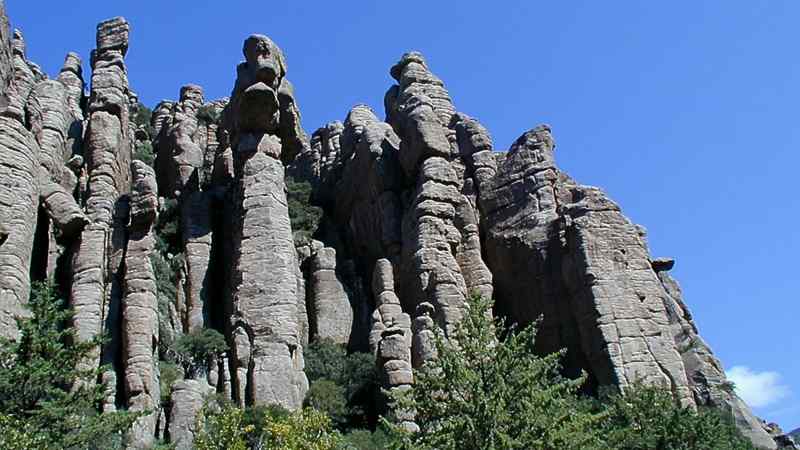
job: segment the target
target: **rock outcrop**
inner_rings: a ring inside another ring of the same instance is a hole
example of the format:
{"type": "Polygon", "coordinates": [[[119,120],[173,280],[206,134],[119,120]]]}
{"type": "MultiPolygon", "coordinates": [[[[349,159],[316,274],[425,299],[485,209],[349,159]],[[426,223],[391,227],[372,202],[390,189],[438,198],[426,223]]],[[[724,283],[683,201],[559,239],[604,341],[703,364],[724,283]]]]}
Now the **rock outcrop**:
{"type": "Polygon", "coordinates": [[[234,181],[229,192],[231,255],[230,289],[231,301],[228,324],[232,347],[233,390],[240,404],[273,403],[289,408],[300,407],[308,386],[303,371],[303,348],[299,336],[300,327],[297,318],[296,252],[293,241],[285,191],[283,158],[290,159],[304,143],[305,137],[299,127],[299,115],[296,109],[291,86],[285,78],[286,66],[280,49],[265,36],[253,35],[245,41],[243,51],[246,61],[238,65],[237,80],[224,119],[229,133],[234,166],[234,181]]]}
{"type": "Polygon", "coordinates": [[[133,188],[130,205],[129,224],[129,235],[125,257],[124,297],[122,303],[123,357],[125,376],[125,395],[128,411],[149,412],[137,421],[130,434],[130,443],[132,448],[148,449],[153,445],[159,411],[160,391],[158,372],[158,305],[156,280],[151,261],[155,245],[155,237],[152,229],[158,210],[157,188],[154,170],[138,159],[132,162],[133,188]]]}
{"type": "MultiPolygon", "coordinates": [[[[732,391],[720,362],[701,337],[677,283],[668,273],[675,261],[650,255],[644,230],[625,217],[620,207],[598,188],[581,185],[557,168],[551,128],[542,125],[524,133],[507,152],[496,152],[489,132],[475,119],[457,110],[442,80],[434,75],[421,53],[406,53],[389,71],[395,82],[385,94],[385,121],[364,105],[355,105],[342,121],[333,121],[306,137],[283,53],[269,38],[258,34],[246,38],[231,98],[205,101],[202,87],[190,83],[181,88],[177,100],[163,100],[154,110],[149,124],[134,120],[145,112],[129,85],[125,61],[131,29],[122,17],[98,24],[89,98],[85,98],[81,58],[70,52],[56,78],[50,80],[26,56],[22,32],[10,31],[4,5],[0,0],[0,337],[17,336],[16,318],[24,316],[32,282],[54,277],[70,300],[78,339],[109,335],[106,345],[84,363],[87,368],[110,367],[101,377],[108,395],[100,409],[144,412],[127,436],[127,448],[148,448],[161,436],[182,448],[191,448],[199,414],[208,396],[215,393],[242,405],[274,404],[299,409],[308,389],[302,348],[311,341],[327,340],[375,354],[386,390],[411,389],[414,369],[437,357],[434,339],[439,330],[446,338],[461,317],[470,295],[495,298],[494,314],[524,325],[541,319],[537,344],[543,354],[565,349],[564,375],[587,373],[586,393],[611,385],[624,392],[634,382],[663,385],[685,406],[712,406],[731,413],[739,429],[760,448],[786,447],[789,437],[762,423],[732,391]],[[194,379],[177,379],[162,405],[159,366],[175,354],[166,343],[210,328],[224,334],[229,350],[210,358],[194,379]],[[299,181],[309,183],[311,202],[323,210],[320,226],[295,243],[286,191],[299,181]],[[154,168],[133,157],[145,159],[152,143],[154,168]]],[[[418,430],[413,411],[389,411],[406,430],[418,430]]]]}

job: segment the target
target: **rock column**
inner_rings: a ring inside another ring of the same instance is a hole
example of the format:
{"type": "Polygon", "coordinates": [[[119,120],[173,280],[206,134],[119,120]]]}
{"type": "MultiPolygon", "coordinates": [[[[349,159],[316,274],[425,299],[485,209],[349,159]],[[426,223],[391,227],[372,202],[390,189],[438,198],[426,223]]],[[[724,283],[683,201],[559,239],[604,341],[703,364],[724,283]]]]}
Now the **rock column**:
{"type": "Polygon", "coordinates": [[[294,111],[294,101],[285,78],[285,64],[280,49],[265,36],[255,35],[247,39],[243,48],[246,61],[239,66],[237,81],[226,118],[232,125],[231,130],[235,180],[230,196],[233,212],[230,237],[232,241],[231,282],[232,294],[229,323],[229,334],[232,345],[232,371],[234,375],[234,395],[241,404],[277,404],[292,410],[301,406],[308,384],[303,371],[303,359],[297,311],[296,255],[289,219],[284,180],[284,168],[281,158],[285,150],[297,152],[294,147],[287,147],[297,135],[294,125],[286,129],[283,124],[295,124],[299,117],[289,120],[284,115],[294,111]]]}
{"type": "Polygon", "coordinates": [[[153,445],[159,412],[160,394],[158,374],[158,302],[156,282],[150,258],[154,250],[155,238],[152,228],[157,216],[158,203],[154,169],[135,159],[131,165],[133,176],[133,190],[131,197],[129,236],[125,258],[124,298],[122,304],[123,355],[125,395],[128,411],[149,413],[138,419],[129,433],[129,449],[148,449],[153,445]]]}

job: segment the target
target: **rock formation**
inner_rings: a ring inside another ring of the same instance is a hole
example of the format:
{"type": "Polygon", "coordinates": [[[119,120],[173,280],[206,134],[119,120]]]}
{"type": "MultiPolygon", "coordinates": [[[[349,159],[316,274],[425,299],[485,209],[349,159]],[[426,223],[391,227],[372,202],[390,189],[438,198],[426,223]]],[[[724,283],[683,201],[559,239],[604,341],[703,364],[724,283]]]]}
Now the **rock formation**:
{"type": "Polygon", "coordinates": [[[231,270],[229,284],[231,299],[228,324],[232,345],[232,366],[235,395],[240,403],[275,403],[288,408],[296,408],[301,405],[307,389],[297,315],[296,251],[293,242],[285,191],[283,158],[290,160],[299,146],[307,145],[301,129],[291,86],[285,77],[286,65],[280,49],[265,36],[252,35],[245,42],[243,50],[246,61],[238,66],[236,83],[225,116],[234,162],[234,182],[228,194],[230,206],[231,270]]]}
{"type": "MultiPolygon", "coordinates": [[[[16,337],[16,317],[25,316],[31,282],[56,279],[75,312],[73,325],[80,340],[107,334],[109,342],[84,364],[89,368],[110,365],[102,377],[108,394],[102,410],[146,411],[127,436],[128,448],[147,448],[163,436],[181,448],[191,448],[197,416],[207,396],[215,392],[242,405],[277,404],[292,409],[301,407],[307,389],[302,348],[310,341],[329,340],[375,354],[384,389],[408,389],[414,384],[413,369],[437,357],[433,341],[437,328],[446,337],[461,317],[469,295],[495,298],[494,314],[524,325],[542,318],[537,343],[542,353],[565,349],[564,372],[569,376],[588,373],[587,393],[609,384],[623,391],[635,381],[668,387],[682,404],[718,407],[731,413],[739,427],[758,447],[772,449],[789,438],[766,427],[731,390],[720,362],[701,337],[677,283],[668,273],[675,261],[650,256],[644,229],[632,223],[600,189],[579,184],[557,168],[552,130],[542,125],[524,133],[507,152],[496,152],[488,132],[477,120],[457,111],[448,91],[420,53],[406,53],[389,71],[395,82],[385,94],[385,121],[364,105],[355,105],[342,121],[332,121],[306,138],[283,52],[268,38],[257,34],[246,38],[231,98],[205,101],[202,87],[188,83],[180,89],[178,99],[161,101],[148,124],[134,121],[143,110],[129,85],[125,63],[131,29],[122,17],[98,24],[89,98],[85,98],[81,58],[70,52],[56,79],[48,79],[26,56],[22,32],[10,31],[2,0],[0,5],[0,337],[16,337]],[[174,383],[162,405],[159,364],[172,357],[168,342],[209,328],[224,334],[229,350],[208,360],[206,370],[174,383]],[[310,239],[293,241],[286,178],[311,185],[311,201],[323,210],[321,224],[310,239]],[[154,168],[132,156],[152,143],[154,168]],[[155,231],[172,219],[169,243],[155,231]],[[163,265],[176,272],[165,277],[163,265]]],[[[412,411],[391,411],[405,429],[418,430],[412,411]]]]}

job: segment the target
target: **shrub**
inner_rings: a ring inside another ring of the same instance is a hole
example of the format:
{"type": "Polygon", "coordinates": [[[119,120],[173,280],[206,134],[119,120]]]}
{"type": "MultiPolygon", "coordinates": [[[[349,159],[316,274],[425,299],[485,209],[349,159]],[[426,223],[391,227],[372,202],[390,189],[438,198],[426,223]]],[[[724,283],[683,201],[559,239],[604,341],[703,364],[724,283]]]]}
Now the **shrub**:
{"type": "Polygon", "coordinates": [[[292,413],[283,417],[274,417],[268,416],[264,426],[264,433],[261,437],[260,448],[267,450],[336,450],[341,449],[344,443],[341,435],[332,428],[331,421],[324,413],[307,408],[292,413]]]}
{"type": "Polygon", "coordinates": [[[133,158],[139,160],[152,167],[154,163],[155,159],[155,155],[153,151],[152,144],[146,141],[137,144],[133,154],[133,158]]]}
{"type": "Polygon", "coordinates": [[[183,371],[179,366],[171,362],[161,360],[158,362],[160,375],[159,377],[161,402],[163,406],[169,404],[172,392],[172,386],[174,382],[183,377],[183,371]]]}
{"type": "Polygon", "coordinates": [[[272,450],[344,450],[344,441],[341,435],[332,428],[330,420],[324,413],[310,409],[288,412],[280,408],[261,407],[254,410],[241,410],[229,404],[221,408],[205,407],[198,421],[199,431],[195,440],[195,447],[199,450],[243,450],[247,449],[272,450]],[[252,423],[252,419],[259,419],[257,424],[252,423]]]}
{"type": "Polygon", "coordinates": [[[290,220],[296,245],[300,245],[308,243],[318,228],[322,215],[322,209],[310,204],[312,188],[309,182],[295,180],[291,177],[286,177],[285,181],[286,185],[288,207],[290,220]]]}
{"type": "Polygon", "coordinates": [[[253,427],[245,424],[244,412],[240,409],[230,406],[216,412],[206,407],[198,420],[198,427],[200,431],[196,437],[194,442],[196,450],[248,450],[247,435],[253,432],[253,427]]]}
{"type": "Polygon", "coordinates": [[[329,416],[333,424],[339,428],[347,427],[349,411],[345,390],[344,388],[333,381],[326,379],[319,379],[310,384],[310,388],[306,396],[305,405],[323,412],[329,416]]]}
{"type": "MultiPolygon", "coordinates": [[[[519,449],[586,448],[597,443],[595,428],[601,417],[589,411],[589,403],[581,400],[577,393],[584,379],[570,380],[560,376],[560,353],[541,357],[534,350],[535,326],[519,329],[503,330],[501,322],[492,320],[490,314],[491,302],[476,296],[469,300],[463,319],[446,340],[440,331],[435,334],[435,345],[439,356],[415,372],[415,384],[411,390],[403,392],[393,391],[389,393],[396,411],[414,411],[422,432],[404,437],[411,448],[460,449],[519,449]]],[[[396,426],[393,431],[402,434],[396,426]]]]}
{"type": "Polygon", "coordinates": [[[377,429],[376,431],[372,432],[368,430],[360,429],[351,431],[344,436],[345,440],[349,446],[356,450],[382,450],[392,448],[395,444],[395,442],[389,434],[382,429],[377,429]]]}
{"type": "Polygon", "coordinates": [[[214,360],[227,350],[227,345],[224,336],[217,331],[208,328],[202,330],[180,336],[175,342],[175,353],[188,378],[193,378],[197,376],[202,375],[207,371],[210,361],[214,360]]]}
{"type": "Polygon", "coordinates": [[[196,115],[199,122],[207,124],[217,124],[220,119],[220,114],[214,105],[208,104],[209,105],[204,105],[198,108],[196,115]]]}
{"type": "Polygon", "coordinates": [[[84,449],[109,449],[119,447],[123,434],[139,416],[125,412],[99,413],[96,407],[104,401],[106,386],[95,382],[106,368],[83,368],[86,360],[95,356],[102,339],[97,337],[89,341],[81,341],[70,326],[73,313],[57,297],[53,283],[36,283],[33,287],[28,306],[31,313],[30,319],[18,319],[20,334],[17,340],[0,339],[0,442],[3,448],[84,449]]]}
{"type": "Polygon", "coordinates": [[[308,405],[321,409],[329,414],[337,428],[344,430],[368,426],[375,398],[379,390],[379,376],[377,371],[375,358],[372,354],[356,352],[348,355],[345,347],[328,340],[311,343],[305,353],[305,371],[311,386],[306,401],[308,405]],[[344,415],[339,407],[343,401],[346,406],[344,415]],[[321,387],[316,385],[322,383],[321,387]]]}
{"type": "Polygon", "coordinates": [[[604,441],[603,447],[618,449],[653,449],[664,450],[695,449],[742,450],[755,448],[736,429],[731,418],[723,415],[720,411],[702,408],[698,411],[679,405],[670,391],[660,387],[637,384],[625,391],[625,396],[613,394],[604,398],[605,419],[600,433],[604,441]]]}

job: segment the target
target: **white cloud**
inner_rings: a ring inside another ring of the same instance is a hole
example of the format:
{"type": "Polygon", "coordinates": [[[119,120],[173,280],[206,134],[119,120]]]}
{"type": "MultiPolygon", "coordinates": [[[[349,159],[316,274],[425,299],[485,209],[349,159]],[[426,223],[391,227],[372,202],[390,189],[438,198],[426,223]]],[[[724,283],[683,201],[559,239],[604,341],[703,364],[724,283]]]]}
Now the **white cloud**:
{"type": "Polygon", "coordinates": [[[728,379],[734,383],[736,392],[742,399],[752,407],[759,408],[771,405],[789,395],[789,388],[785,385],[781,384],[781,377],[779,373],[770,371],[756,372],[745,366],[735,366],[727,371],[728,379]]]}

